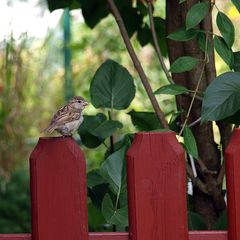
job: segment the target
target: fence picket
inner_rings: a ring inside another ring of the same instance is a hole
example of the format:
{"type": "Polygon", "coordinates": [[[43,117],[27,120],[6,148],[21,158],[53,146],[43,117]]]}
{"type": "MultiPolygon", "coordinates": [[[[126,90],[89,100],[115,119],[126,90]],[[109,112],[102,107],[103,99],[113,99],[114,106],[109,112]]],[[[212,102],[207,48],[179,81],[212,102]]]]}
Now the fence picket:
{"type": "Polygon", "coordinates": [[[228,222],[228,232],[229,240],[240,240],[240,129],[235,129],[232,135],[228,146],[225,152],[226,168],[227,190],[227,200],[228,222]]]}
{"type": "Polygon", "coordinates": [[[88,238],[87,200],[86,183],[86,166],[84,157],[79,147],[71,137],[59,137],[57,138],[40,138],[40,139],[30,158],[31,180],[32,214],[32,240],[64,240],[68,239],[75,240],[87,240],[88,238]]]}
{"type": "Polygon", "coordinates": [[[186,196],[186,185],[185,162],[184,153],[173,132],[169,132],[155,133],[140,133],[136,134],[133,144],[127,154],[128,193],[129,195],[129,232],[130,240],[144,240],[148,239],[155,240],[174,240],[179,239],[184,240],[188,240],[187,221],[186,196]]]}

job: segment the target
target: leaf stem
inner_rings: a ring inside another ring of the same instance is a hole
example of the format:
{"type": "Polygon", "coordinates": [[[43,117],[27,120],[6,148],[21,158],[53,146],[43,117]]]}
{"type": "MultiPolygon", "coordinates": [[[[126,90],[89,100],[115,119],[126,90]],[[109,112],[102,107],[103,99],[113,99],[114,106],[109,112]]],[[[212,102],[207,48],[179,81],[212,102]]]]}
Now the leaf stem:
{"type": "Polygon", "coordinates": [[[143,85],[145,89],[155,111],[159,120],[162,124],[164,128],[169,128],[168,124],[165,118],[164,114],[159,105],[156,98],[153,93],[151,86],[146,75],[138,58],[134,50],[130,40],[125,26],[123,20],[115,3],[114,0],[107,0],[111,11],[117,23],[122,37],[135,68],[139,75],[143,85]]]}
{"type": "Polygon", "coordinates": [[[148,9],[150,25],[152,35],[153,39],[154,47],[156,51],[158,59],[159,59],[160,65],[161,65],[164,72],[168,80],[171,84],[174,84],[174,82],[166,66],[159,46],[157,37],[156,32],[154,21],[153,15],[152,4],[150,0],[147,0],[148,9]]]}
{"type": "MultiPolygon", "coordinates": [[[[112,134],[110,137],[110,152],[111,154],[114,153],[114,138],[112,134]]],[[[110,110],[108,110],[108,114],[109,120],[112,120],[112,115],[113,109],[112,107],[110,112],[110,110]]]]}
{"type": "Polygon", "coordinates": [[[117,210],[118,205],[121,191],[121,190],[120,186],[118,191],[116,200],[115,205],[115,210],[117,210]]]}
{"type": "Polygon", "coordinates": [[[187,114],[183,125],[180,131],[179,136],[179,137],[181,136],[186,125],[191,112],[191,110],[193,106],[194,101],[200,85],[204,72],[206,63],[208,60],[207,47],[208,49],[208,39],[209,35],[210,34],[206,33],[206,38],[205,49],[205,53],[204,60],[200,75],[198,80],[197,85],[192,98],[187,114]]]}

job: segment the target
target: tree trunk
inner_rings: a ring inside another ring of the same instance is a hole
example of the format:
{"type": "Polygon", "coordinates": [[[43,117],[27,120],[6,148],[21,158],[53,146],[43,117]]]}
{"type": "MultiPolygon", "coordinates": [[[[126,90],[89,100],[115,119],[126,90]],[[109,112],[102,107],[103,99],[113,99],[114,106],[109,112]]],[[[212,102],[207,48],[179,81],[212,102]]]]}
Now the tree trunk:
{"type": "MultiPolygon", "coordinates": [[[[202,171],[198,167],[198,176],[206,185],[208,190],[208,194],[205,194],[196,187],[194,187],[194,209],[203,216],[206,221],[207,226],[210,228],[225,208],[225,204],[222,193],[222,183],[218,182],[217,174],[213,175],[211,171],[219,172],[221,168],[221,163],[220,152],[214,140],[213,129],[212,122],[201,124],[192,128],[197,144],[200,158],[209,171],[202,171]]],[[[185,21],[186,15],[191,6],[199,2],[198,0],[189,0],[181,4],[180,5],[178,0],[168,0],[166,3],[167,34],[171,33],[185,26],[185,21]]],[[[204,52],[200,50],[197,39],[196,38],[187,42],[180,42],[168,40],[168,50],[170,63],[173,63],[178,57],[185,56],[191,56],[200,59],[204,59],[204,52]]],[[[174,82],[184,86],[191,90],[195,90],[204,63],[200,61],[200,64],[192,71],[172,75],[174,82]]],[[[212,47],[209,56],[209,60],[205,66],[203,76],[200,84],[199,91],[204,92],[206,88],[216,76],[214,53],[213,47],[212,47]]],[[[184,112],[181,116],[181,122],[183,123],[190,104],[191,98],[187,96],[177,96],[177,105],[179,110],[183,108],[184,112]]],[[[188,121],[189,124],[201,116],[201,111],[202,101],[195,99],[188,121]]],[[[230,126],[222,123],[218,123],[221,135],[224,136],[222,139],[224,149],[230,136],[230,126]]],[[[198,27],[200,29],[206,31],[212,32],[212,23],[211,12],[198,27]]],[[[209,35],[210,47],[213,46],[213,40],[211,35],[209,35]]]]}

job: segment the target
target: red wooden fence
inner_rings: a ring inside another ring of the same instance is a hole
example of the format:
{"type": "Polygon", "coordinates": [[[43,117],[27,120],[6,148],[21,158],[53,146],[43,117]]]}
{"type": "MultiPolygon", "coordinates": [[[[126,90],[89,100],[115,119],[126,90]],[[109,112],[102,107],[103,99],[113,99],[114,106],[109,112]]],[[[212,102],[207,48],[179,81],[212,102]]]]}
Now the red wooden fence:
{"type": "Polygon", "coordinates": [[[129,233],[120,232],[112,233],[89,233],[87,226],[87,206],[86,165],[83,153],[72,138],[40,138],[40,139],[30,158],[31,191],[32,209],[32,234],[0,234],[0,240],[109,240],[188,240],[240,240],[240,130],[235,129],[225,155],[226,160],[228,211],[228,231],[187,231],[187,222],[184,153],[174,134],[170,132],[164,133],[142,133],[136,134],[134,141],[127,154],[128,193],[129,197],[129,233]]]}

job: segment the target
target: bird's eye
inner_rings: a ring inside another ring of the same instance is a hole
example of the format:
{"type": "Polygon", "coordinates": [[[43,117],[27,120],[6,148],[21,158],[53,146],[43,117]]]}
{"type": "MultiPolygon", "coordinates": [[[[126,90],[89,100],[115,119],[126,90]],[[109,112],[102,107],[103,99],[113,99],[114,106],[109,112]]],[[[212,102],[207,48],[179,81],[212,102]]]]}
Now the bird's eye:
{"type": "Polygon", "coordinates": [[[81,100],[78,100],[78,103],[81,103],[81,100]]]}

